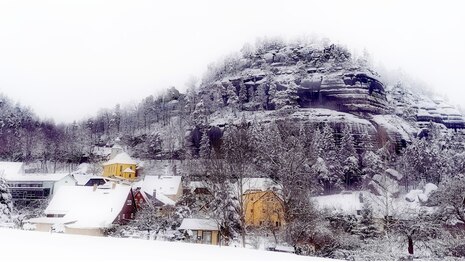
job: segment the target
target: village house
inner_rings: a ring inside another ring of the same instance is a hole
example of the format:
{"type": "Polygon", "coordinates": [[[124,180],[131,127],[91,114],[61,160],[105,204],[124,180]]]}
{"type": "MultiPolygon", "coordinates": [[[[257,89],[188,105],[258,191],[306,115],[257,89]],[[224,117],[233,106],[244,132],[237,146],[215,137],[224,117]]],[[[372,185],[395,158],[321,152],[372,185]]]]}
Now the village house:
{"type": "Polygon", "coordinates": [[[106,229],[110,228],[115,224],[123,224],[134,218],[136,210],[135,203],[131,186],[120,183],[111,182],[104,185],[63,187],[55,194],[44,212],[45,216],[31,219],[27,222],[35,224],[37,231],[49,231],[58,229],[63,232],[69,234],[79,234],[97,236],[103,236],[106,229]]]}
{"type": "Polygon", "coordinates": [[[115,177],[122,178],[128,180],[135,180],[137,177],[137,162],[130,157],[117,142],[119,142],[119,138],[111,149],[110,160],[103,164],[104,169],[103,172],[103,177],[115,177]]]}
{"type": "Polygon", "coordinates": [[[188,232],[190,236],[190,240],[196,243],[209,244],[214,245],[218,245],[220,242],[219,235],[220,237],[218,224],[215,220],[211,219],[204,219],[188,218],[184,218],[178,230],[179,230],[188,232]]]}
{"type": "Polygon", "coordinates": [[[280,228],[284,223],[284,208],[283,203],[279,196],[275,192],[271,190],[264,191],[258,190],[249,190],[243,194],[244,202],[245,220],[246,226],[261,227],[273,227],[280,228]]]}
{"type": "Polygon", "coordinates": [[[143,180],[138,182],[134,184],[134,187],[138,187],[146,194],[151,197],[156,196],[157,199],[161,199],[165,196],[174,202],[178,202],[181,198],[183,194],[182,180],[182,176],[173,176],[165,175],[161,176],[153,175],[146,175],[143,180]]]}
{"type": "Polygon", "coordinates": [[[22,201],[40,200],[49,198],[63,186],[76,186],[76,181],[69,173],[25,173],[24,168],[24,164],[21,162],[0,162],[0,176],[4,179],[8,186],[13,202],[22,201]]]}
{"type": "Polygon", "coordinates": [[[245,216],[245,225],[253,227],[274,227],[278,228],[282,227],[285,222],[284,217],[284,207],[282,199],[278,196],[277,191],[278,193],[281,187],[269,178],[245,178],[242,185],[243,195],[242,194],[245,216]]]}

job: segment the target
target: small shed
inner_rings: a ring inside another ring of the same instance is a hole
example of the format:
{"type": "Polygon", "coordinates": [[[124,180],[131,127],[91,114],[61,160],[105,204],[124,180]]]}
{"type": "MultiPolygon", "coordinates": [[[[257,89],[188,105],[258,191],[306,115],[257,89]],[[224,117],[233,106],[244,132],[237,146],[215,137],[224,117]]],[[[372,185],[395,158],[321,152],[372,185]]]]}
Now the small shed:
{"type": "Polygon", "coordinates": [[[206,219],[184,218],[178,230],[189,230],[193,233],[191,238],[197,243],[209,244],[214,245],[219,245],[219,229],[218,225],[216,221],[212,219],[206,219]]]}

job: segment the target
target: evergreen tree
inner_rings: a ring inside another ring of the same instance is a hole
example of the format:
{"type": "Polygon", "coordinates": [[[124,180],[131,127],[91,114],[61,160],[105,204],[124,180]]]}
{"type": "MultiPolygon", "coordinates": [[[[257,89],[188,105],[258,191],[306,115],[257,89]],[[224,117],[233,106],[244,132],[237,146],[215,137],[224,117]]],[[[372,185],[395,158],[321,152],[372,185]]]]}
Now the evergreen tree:
{"type": "Polygon", "coordinates": [[[349,127],[345,125],[342,131],[342,136],[339,149],[339,163],[343,165],[342,172],[342,178],[345,184],[346,189],[350,189],[354,187],[358,187],[361,181],[358,156],[356,152],[354,140],[349,127]]]}
{"type": "Polygon", "coordinates": [[[356,154],[355,143],[350,129],[348,125],[344,125],[344,127],[342,131],[342,135],[339,150],[339,156],[341,160],[344,160],[350,157],[354,157],[358,154],[356,154]]]}
{"type": "Polygon", "coordinates": [[[0,222],[5,221],[9,221],[11,218],[11,212],[13,207],[12,202],[11,196],[8,190],[8,187],[3,177],[0,176],[0,222]]]}
{"type": "Polygon", "coordinates": [[[199,155],[200,153],[200,158],[205,159],[209,159],[210,157],[211,152],[210,143],[210,139],[208,134],[208,130],[207,128],[203,128],[200,143],[200,148],[199,155]]]}

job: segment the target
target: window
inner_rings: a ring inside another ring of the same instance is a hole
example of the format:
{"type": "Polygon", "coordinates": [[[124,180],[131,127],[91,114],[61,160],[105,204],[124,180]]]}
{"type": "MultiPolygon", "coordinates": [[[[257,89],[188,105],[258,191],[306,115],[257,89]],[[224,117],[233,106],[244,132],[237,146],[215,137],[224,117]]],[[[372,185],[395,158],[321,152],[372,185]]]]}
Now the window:
{"type": "Polygon", "coordinates": [[[134,217],[134,213],[131,213],[131,219],[135,218],[134,217]]]}
{"type": "Polygon", "coordinates": [[[122,214],[122,219],[125,219],[125,214],[122,214]]]}
{"type": "Polygon", "coordinates": [[[132,200],[128,199],[127,202],[128,207],[129,206],[132,205],[132,200]]]}
{"type": "Polygon", "coordinates": [[[361,215],[361,210],[358,210],[356,211],[357,215],[361,215]]]}
{"type": "Polygon", "coordinates": [[[252,214],[254,210],[252,209],[250,211],[252,214]]]}
{"type": "Polygon", "coordinates": [[[265,209],[262,209],[262,213],[265,213],[265,209]]]}

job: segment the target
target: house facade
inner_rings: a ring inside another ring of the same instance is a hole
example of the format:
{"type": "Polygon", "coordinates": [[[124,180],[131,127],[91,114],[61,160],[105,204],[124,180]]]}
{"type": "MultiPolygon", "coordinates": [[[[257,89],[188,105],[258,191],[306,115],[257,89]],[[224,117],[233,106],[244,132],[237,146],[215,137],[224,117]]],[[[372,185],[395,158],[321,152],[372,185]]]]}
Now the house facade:
{"type": "Polygon", "coordinates": [[[247,226],[256,227],[273,227],[278,228],[282,227],[285,222],[284,217],[284,206],[282,201],[278,195],[274,191],[270,190],[263,191],[259,190],[250,190],[243,194],[243,199],[245,215],[245,222],[247,226]]]}

